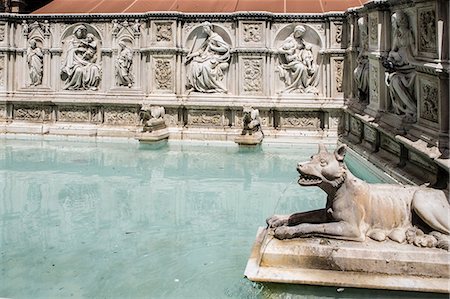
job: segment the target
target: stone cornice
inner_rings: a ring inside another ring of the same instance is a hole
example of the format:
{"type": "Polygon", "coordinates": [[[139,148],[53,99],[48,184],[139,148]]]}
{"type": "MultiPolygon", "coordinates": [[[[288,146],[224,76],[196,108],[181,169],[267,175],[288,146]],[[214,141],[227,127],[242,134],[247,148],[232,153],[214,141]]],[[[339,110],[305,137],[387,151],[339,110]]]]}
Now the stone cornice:
{"type": "Polygon", "coordinates": [[[140,13],[132,14],[128,13],[112,14],[107,13],[101,14],[32,14],[28,15],[4,13],[0,14],[0,20],[7,21],[38,20],[49,20],[53,22],[61,22],[59,21],[70,22],[85,21],[98,22],[109,21],[115,19],[131,19],[154,20],[168,20],[190,21],[194,20],[198,22],[207,21],[254,20],[285,22],[294,22],[310,22],[328,20],[345,20],[345,12],[310,13],[306,14],[291,14],[264,12],[249,12],[219,13],[192,13],[170,12],[148,12],[146,13],[140,13]]]}

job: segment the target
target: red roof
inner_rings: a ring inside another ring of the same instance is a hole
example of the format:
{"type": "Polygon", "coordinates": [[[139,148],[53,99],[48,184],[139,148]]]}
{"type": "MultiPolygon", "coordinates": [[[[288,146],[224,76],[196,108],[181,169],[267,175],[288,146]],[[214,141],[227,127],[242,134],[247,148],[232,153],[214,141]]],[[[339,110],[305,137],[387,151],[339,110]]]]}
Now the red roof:
{"type": "Polygon", "coordinates": [[[368,0],[53,0],[52,2],[33,12],[33,14],[61,14],[84,13],[140,13],[156,11],[176,11],[188,13],[226,13],[240,11],[264,11],[276,13],[321,13],[335,11],[344,11],[349,8],[363,5],[368,0]]]}

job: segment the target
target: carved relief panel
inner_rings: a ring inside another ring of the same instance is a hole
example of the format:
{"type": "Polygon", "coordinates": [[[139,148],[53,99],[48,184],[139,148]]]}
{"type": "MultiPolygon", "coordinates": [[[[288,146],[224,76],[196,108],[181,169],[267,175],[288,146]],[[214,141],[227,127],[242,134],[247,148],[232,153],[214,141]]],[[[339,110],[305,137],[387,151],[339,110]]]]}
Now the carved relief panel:
{"type": "Polygon", "coordinates": [[[377,12],[369,14],[368,32],[369,34],[369,49],[374,50],[378,50],[379,48],[379,36],[378,25],[379,21],[378,12],[377,12]]]}
{"type": "Polygon", "coordinates": [[[174,57],[171,55],[155,55],[151,57],[151,68],[152,84],[151,89],[153,92],[168,93],[173,93],[175,90],[175,78],[174,57]]]}
{"type": "Polygon", "coordinates": [[[31,105],[14,105],[13,112],[13,119],[19,120],[36,121],[47,121],[51,120],[52,111],[51,107],[47,106],[40,106],[29,104],[31,105]]]}
{"type": "Polygon", "coordinates": [[[437,57],[437,41],[438,35],[437,30],[436,11],[433,5],[432,7],[426,7],[418,8],[417,15],[418,13],[418,49],[420,55],[433,58],[437,57]]]}
{"type": "Polygon", "coordinates": [[[104,124],[119,125],[134,126],[139,123],[139,118],[137,108],[131,107],[104,107],[104,124]]]}
{"type": "Polygon", "coordinates": [[[240,46],[245,47],[256,47],[264,45],[265,41],[265,24],[262,22],[256,22],[241,21],[239,24],[239,36],[240,46]]]}
{"type": "Polygon", "coordinates": [[[4,56],[0,56],[0,90],[5,89],[6,87],[6,76],[7,72],[6,67],[6,57],[4,56]]]}
{"type": "Polygon", "coordinates": [[[4,22],[0,22],[0,43],[2,43],[2,44],[7,42],[6,36],[7,32],[7,28],[8,24],[4,22]]]}
{"type": "Polygon", "coordinates": [[[332,58],[331,62],[332,68],[332,73],[331,78],[334,79],[331,83],[332,88],[331,93],[332,96],[343,93],[343,82],[344,66],[344,62],[343,58],[332,58]]]}
{"type": "Polygon", "coordinates": [[[250,57],[240,57],[240,71],[241,75],[240,84],[240,90],[241,94],[247,94],[260,95],[264,93],[264,58],[260,57],[250,57]]]}
{"type": "Polygon", "coordinates": [[[190,110],[188,113],[187,125],[196,126],[209,126],[222,127],[228,125],[229,120],[225,118],[224,114],[219,111],[215,110],[207,111],[209,110],[190,110]]]}
{"type": "Polygon", "coordinates": [[[419,109],[419,117],[421,118],[421,122],[426,121],[429,125],[436,126],[439,124],[440,118],[440,107],[439,94],[438,83],[433,77],[429,76],[421,75],[418,80],[419,84],[418,89],[418,97],[419,101],[418,105],[419,109]]]}
{"type": "Polygon", "coordinates": [[[331,43],[330,43],[333,48],[341,48],[342,39],[342,35],[343,25],[341,22],[335,22],[331,23],[331,43]]]}
{"type": "Polygon", "coordinates": [[[176,42],[175,36],[176,30],[175,23],[171,21],[151,21],[151,40],[152,45],[159,46],[175,46],[175,40],[176,42]]]}
{"type": "Polygon", "coordinates": [[[67,122],[89,122],[90,120],[90,108],[88,107],[74,106],[59,106],[57,115],[57,119],[58,121],[67,122]]]}
{"type": "Polygon", "coordinates": [[[379,77],[379,72],[378,61],[376,60],[372,60],[370,61],[369,70],[369,95],[370,105],[373,106],[378,106],[380,96],[379,93],[379,84],[380,86],[379,77]]]}
{"type": "Polygon", "coordinates": [[[319,86],[320,78],[320,66],[322,58],[319,52],[322,47],[322,40],[318,33],[311,26],[304,24],[293,24],[283,27],[276,35],[274,46],[274,50],[276,50],[275,68],[276,76],[280,79],[275,81],[275,90],[281,94],[304,94],[317,95],[321,93],[319,86]]]}
{"type": "Polygon", "coordinates": [[[94,27],[89,24],[74,24],[66,29],[62,37],[63,43],[63,59],[60,72],[60,77],[63,82],[63,89],[68,90],[98,90],[102,78],[101,53],[101,40],[99,32],[94,27]]]}
{"type": "Polygon", "coordinates": [[[282,111],[284,112],[280,112],[280,128],[293,128],[316,129],[320,129],[321,123],[320,114],[317,112],[304,112],[300,111],[296,112],[286,112],[282,111]]]}

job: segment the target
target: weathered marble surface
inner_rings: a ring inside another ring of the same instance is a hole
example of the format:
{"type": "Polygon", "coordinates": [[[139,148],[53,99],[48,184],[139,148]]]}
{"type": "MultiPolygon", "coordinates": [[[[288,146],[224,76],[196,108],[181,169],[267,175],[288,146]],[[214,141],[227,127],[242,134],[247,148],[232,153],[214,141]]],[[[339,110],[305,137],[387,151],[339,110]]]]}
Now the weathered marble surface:
{"type": "Polygon", "coordinates": [[[376,289],[405,290],[423,292],[450,293],[450,285],[448,284],[450,269],[448,262],[450,254],[444,250],[425,248],[418,248],[411,245],[403,245],[390,241],[383,243],[372,241],[365,243],[318,238],[312,239],[297,239],[285,241],[278,240],[264,229],[259,228],[245,272],[245,276],[252,281],[287,283],[343,287],[372,288],[376,289]]]}

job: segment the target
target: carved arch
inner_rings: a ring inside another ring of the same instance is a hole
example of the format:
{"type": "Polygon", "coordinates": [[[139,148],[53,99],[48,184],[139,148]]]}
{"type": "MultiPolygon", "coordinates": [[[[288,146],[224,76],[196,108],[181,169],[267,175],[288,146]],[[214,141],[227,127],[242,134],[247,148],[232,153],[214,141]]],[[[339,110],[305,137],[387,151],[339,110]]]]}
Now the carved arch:
{"type": "MultiPolygon", "coordinates": [[[[196,45],[199,46],[207,37],[206,33],[204,33],[202,28],[203,24],[201,23],[197,25],[187,34],[187,37],[185,43],[185,44],[188,49],[191,49],[193,45],[194,40],[196,41],[196,45]]],[[[213,23],[212,26],[212,30],[221,36],[225,42],[229,44],[232,49],[234,45],[231,36],[230,32],[225,28],[219,25],[213,23]]]]}

